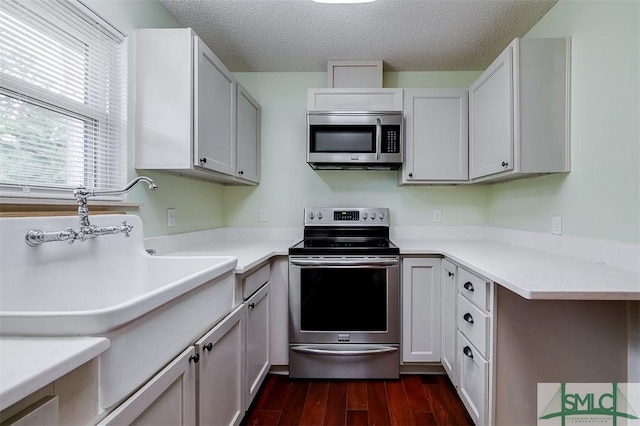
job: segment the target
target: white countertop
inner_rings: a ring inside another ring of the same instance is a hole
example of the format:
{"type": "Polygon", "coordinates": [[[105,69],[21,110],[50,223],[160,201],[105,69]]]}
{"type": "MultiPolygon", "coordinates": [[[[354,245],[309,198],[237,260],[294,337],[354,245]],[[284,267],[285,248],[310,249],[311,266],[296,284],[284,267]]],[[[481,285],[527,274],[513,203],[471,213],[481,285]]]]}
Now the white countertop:
{"type": "Polygon", "coordinates": [[[283,239],[283,240],[235,241],[211,242],[213,243],[199,245],[192,248],[184,249],[169,253],[171,255],[203,255],[226,256],[232,256],[238,259],[235,274],[243,274],[255,267],[275,256],[288,255],[288,248],[301,240],[289,240],[283,239]]]}
{"type": "MultiPolygon", "coordinates": [[[[590,300],[640,300],[640,273],[531,249],[523,248],[490,240],[477,240],[395,239],[394,243],[400,247],[401,255],[432,255],[445,256],[527,299],[590,300]]],[[[234,256],[238,258],[236,273],[243,274],[273,256],[288,254],[288,248],[299,240],[282,240],[261,240],[253,242],[246,240],[212,242],[170,253],[174,255],[219,255],[234,256]]]]}
{"type": "Polygon", "coordinates": [[[488,240],[438,240],[426,241],[410,240],[394,240],[400,248],[402,255],[422,255],[426,254],[443,255],[527,299],[590,300],[640,300],[640,274],[630,271],[530,249],[523,248],[488,240]]]}
{"type": "Polygon", "coordinates": [[[99,355],[108,349],[110,345],[109,339],[96,337],[54,337],[50,338],[20,337],[0,337],[0,410],[4,409],[41,388],[56,380],[99,355]]]}

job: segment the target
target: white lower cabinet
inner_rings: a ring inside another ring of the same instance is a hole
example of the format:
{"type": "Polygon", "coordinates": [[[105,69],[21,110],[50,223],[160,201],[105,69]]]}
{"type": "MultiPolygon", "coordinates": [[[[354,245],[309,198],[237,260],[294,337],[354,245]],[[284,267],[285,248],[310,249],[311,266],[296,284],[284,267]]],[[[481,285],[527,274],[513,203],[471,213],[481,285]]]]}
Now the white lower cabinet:
{"type": "Polygon", "coordinates": [[[439,362],[441,358],[440,353],[441,334],[440,327],[440,307],[441,303],[440,288],[441,277],[440,272],[441,258],[403,258],[402,263],[402,336],[401,346],[403,362],[439,362]]]}
{"type": "Polygon", "coordinates": [[[473,420],[476,425],[489,424],[486,417],[488,404],[489,361],[483,357],[481,353],[471,344],[461,332],[458,332],[458,342],[457,347],[459,372],[458,391],[464,404],[473,420]]]}
{"type": "Polygon", "coordinates": [[[241,304],[193,345],[188,348],[101,422],[100,426],[127,424],[150,425],[238,425],[245,413],[244,388],[244,359],[246,306],[241,304]]]}
{"type": "Polygon", "coordinates": [[[268,281],[263,287],[249,298],[245,303],[247,307],[246,324],[246,348],[245,355],[246,363],[245,398],[245,409],[248,409],[252,401],[257,394],[270,368],[270,335],[269,331],[270,323],[270,284],[268,281]]]}
{"type": "Polygon", "coordinates": [[[246,307],[243,303],[196,343],[196,351],[200,356],[197,365],[197,416],[199,425],[238,425],[243,417],[245,410],[243,389],[244,377],[244,367],[243,363],[245,339],[244,319],[246,314],[246,307]]]}
{"type": "Polygon", "coordinates": [[[494,286],[492,282],[458,265],[456,279],[455,312],[456,342],[455,371],[454,375],[458,392],[471,417],[476,425],[493,424],[493,384],[492,380],[493,336],[494,286]]]}
{"type": "Polygon", "coordinates": [[[195,388],[196,378],[196,370],[193,363],[197,358],[195,347],[190,346],[141,388],[98,424],[100,426],[129,424],[144,425],[195,425],[196,415],[195,388]]]}
{"type": "Polygon", "coordinates": [[[271,269],[269,263],[254,272],[238,277],[240,296],[245,299],[211,329],[175,359],[102,421],[100,426],[127,424],[152,425],[197,425],[206,426],[218,425],[233,426],[238,425],[258,392],[270,368],[271,269]]]}
{"type": "Polygon", "coordinates": [[[457,289],[456,284],[457,266],[445,259],[442,262],[441,307],[442,311],[441,320],[442,318],[441,361],[443,366],[454,386],[457,386],[456,361],[456,303],[457,289]]]}
{"type": "Polygon", "coordinates": [[[7,420],[0,419],[1,425],[4,426],[39,426],[43,425],[50,426],[59,426],[59,398],[56,396],[47,396],[38,401],[7,420]]]}

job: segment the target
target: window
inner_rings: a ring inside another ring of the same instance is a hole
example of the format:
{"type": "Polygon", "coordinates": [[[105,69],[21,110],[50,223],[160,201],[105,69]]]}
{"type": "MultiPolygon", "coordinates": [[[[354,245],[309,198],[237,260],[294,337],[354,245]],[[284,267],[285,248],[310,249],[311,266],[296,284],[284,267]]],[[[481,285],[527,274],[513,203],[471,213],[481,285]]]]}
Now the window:
{"type": "Polygon", "coordinates": [[[76,0],[0,0],[0,191],[5,195],[51,196],[70,194],[70,189],[80,186],[97,189],[115,189],[123,186],[126,176],[126,76],[124,48],[124,36],[76,0]]]}

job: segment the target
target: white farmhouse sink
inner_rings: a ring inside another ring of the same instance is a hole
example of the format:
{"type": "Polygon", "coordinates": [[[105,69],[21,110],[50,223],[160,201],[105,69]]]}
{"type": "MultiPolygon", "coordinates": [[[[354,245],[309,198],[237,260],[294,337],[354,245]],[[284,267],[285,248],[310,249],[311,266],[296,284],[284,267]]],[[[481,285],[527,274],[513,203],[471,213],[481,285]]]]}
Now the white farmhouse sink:
{"type": "Polygon", "coordinates": [[[105,235],[83,242],[49,242],[36,247],[27,246],[24,235],[30,230],[55,231],[78,227],[78,217],[14,218],[0,218],[0,335],[25,336],[103,336],[111,339],[111,348],[99,358],[101,407],[107,409],[123,399],[232,310],[234,305],[234,284],[233,271],[237,262],[236,258],[220,256],[151,256],[144,250],[141,219],[133,215],[104,215],[90,217],[92,224],[104,226],[119,225],[125,220],[134,227],[128,239],[122,235],[105,235]]]}

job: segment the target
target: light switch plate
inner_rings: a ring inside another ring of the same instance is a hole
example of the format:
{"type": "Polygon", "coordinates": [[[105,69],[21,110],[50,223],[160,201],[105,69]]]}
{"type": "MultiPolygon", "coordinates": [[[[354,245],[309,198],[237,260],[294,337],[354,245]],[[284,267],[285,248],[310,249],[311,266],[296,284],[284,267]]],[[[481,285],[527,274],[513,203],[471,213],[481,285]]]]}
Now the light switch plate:
{"type": "Polygon", "coordinates": [[[176,213],[175,208],[168,208],[167,211],[167,226],[170,227],[174,227],[176,224],[176,213]]]}

